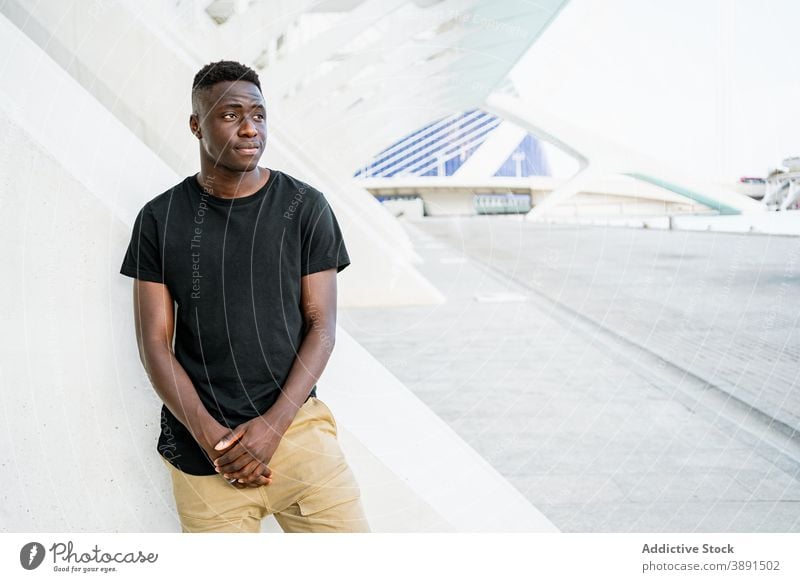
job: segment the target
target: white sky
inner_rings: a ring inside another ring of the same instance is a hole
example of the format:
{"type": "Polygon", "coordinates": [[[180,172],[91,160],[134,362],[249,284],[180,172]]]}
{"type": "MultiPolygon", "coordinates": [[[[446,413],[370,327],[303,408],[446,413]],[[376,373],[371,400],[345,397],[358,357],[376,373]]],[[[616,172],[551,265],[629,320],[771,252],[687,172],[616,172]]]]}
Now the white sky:
{"type": "Polygon", "coordinates": [[[795,71],[799,62],[800,0],[572,0],[512,72],[512,78],[523,97],[530,92],[553,113],[576,125],[665,161],[691,175],[716,180],[735,180],[744,175],[762,176],[786,157],[800,155],[800,77],[795,71]]]}

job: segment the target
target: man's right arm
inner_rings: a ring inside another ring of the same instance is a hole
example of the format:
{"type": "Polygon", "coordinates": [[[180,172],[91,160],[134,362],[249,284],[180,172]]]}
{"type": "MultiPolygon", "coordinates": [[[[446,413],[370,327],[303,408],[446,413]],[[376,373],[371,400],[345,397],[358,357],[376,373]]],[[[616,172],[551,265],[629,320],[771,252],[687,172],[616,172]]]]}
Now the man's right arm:
{"type": "Polygon", "coordinates": [[[175,357],[172,348],[172,340],[174,332],[174,309],[172,296],[165,284],[135,279],[134,284],[134,321],[140,358],[155,390],[168,409],[188,430],[212,461],[222,453],[214,450],[214,445],[229,431],[212,417],[203,404],[189,376],[175,357]]]}

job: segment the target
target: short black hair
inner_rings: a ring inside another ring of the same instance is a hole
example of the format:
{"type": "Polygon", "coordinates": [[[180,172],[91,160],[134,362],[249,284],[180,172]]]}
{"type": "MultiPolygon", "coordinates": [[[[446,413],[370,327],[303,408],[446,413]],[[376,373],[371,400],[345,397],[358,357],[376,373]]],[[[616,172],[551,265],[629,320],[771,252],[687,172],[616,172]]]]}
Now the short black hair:
{"type": "Polygon", "coordinates": [[[208,92],[212,86],[220,82],[233,81],[247,81],[256,85],[261,93],[261,86],[257,73],[252,69],[236,61],[230,61],[223,60],[210,63],[201,68],[194,77],[191,94],[193,111],[198,112],[199,110],[201,96],[208,92]]]}

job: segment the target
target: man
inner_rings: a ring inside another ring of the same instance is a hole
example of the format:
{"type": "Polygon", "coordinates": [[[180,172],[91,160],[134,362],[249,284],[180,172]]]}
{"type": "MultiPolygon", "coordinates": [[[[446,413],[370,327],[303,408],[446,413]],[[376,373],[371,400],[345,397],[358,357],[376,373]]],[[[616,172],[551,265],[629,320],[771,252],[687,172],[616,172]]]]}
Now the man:
{"type": "Polygon", "coordinates": [[[335,420],[326,405],[316,397],[316,385],[334,346],[336,315],[336,274],[350,263],[337,221],[321,192],[279,170],[258,167],[267,137],[265,104],[256,72],[233,61],[221,61],[204,66],[194,77],[189,125],[199,144],[201,170],[148,202],[138,214],[120,273],[133,277],[136,333],[141,359],[155,389],[163,402],[158,450],[169,472],[183,532],[259,531],[262,518],[273,513],[284,531],[368,531],[357,484],[338,446],[335,420]]]}

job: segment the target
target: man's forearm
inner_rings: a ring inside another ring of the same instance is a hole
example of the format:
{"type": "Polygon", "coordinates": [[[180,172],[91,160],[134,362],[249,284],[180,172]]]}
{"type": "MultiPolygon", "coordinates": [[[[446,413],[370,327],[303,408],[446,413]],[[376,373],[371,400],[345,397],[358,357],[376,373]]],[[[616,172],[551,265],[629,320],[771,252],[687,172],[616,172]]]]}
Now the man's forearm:
{"type": "Polygon", "coordinates": [[[221,433],[224,434],[225,430],[210,414],[200,399],[191,379],[169,348],[162,344],[145,346],[142,349],[144,366],[156,392],[170,411],[189,431],[197,442],[204,446],[213,446],[221,433]]]}
{"type": "Polygon", "coordinates": [[[324,370],[332,352],[335,338],[335,328],[330,329],[326,326],[314,326],[306,335],[302,342],[279,397],[273,405],[267,412],[270,421],[274,428],[283,434],[288,428],[299,409],[305,401],[324,370]]]}

